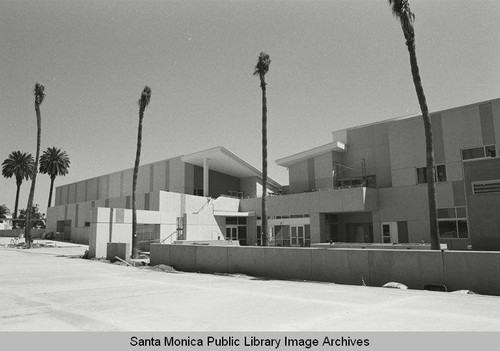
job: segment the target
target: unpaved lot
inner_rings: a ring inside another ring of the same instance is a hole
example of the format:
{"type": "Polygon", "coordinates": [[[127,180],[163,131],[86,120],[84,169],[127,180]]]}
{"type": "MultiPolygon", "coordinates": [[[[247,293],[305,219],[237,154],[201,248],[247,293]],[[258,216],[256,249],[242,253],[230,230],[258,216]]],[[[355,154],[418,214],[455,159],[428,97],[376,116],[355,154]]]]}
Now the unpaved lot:
{"type": "Polygon", "coordinates": [[[339,285],[326,283],[267,280],[244,276],[229,276],[188,273],[168,273],[141,268],[134,268],[75,258],[85,251],[85,246],[72,246],[26,250],[0,248],[0,331],[243,331],[466,331],[500,331],[500,297],[471,295],[339,285]]]}

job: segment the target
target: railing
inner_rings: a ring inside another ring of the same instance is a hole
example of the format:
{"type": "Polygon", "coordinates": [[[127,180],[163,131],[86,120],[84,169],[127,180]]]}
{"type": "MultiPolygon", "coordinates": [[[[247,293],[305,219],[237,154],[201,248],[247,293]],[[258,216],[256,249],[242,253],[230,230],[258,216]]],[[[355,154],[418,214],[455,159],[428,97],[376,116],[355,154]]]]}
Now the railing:
{"type": "Polygon", "coordinates": [[[205,202],[201,208],[197,211],[193,212],[193,214],[197,214],[203,210],[211,201],[213,199],[209,198],[208,197],[207,202],[205,202]]]}
{"type": "Polygon", "coordinates": [[[159,243],[162,244],[173,235],[177,233],[177,230],[173,232],[168,236],[159,243]]]}

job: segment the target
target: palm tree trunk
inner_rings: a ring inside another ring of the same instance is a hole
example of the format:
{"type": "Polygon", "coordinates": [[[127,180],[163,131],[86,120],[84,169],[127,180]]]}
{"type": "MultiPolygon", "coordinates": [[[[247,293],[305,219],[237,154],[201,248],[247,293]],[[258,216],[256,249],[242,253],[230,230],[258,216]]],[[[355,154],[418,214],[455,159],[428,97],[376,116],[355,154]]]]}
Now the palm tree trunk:
{"type": "Polygon", "coordinates": [[[18,206],[19,198],[21,183],[17,183],[17,187],[15,203],[14,211],[13,216],[13,229],[16,229],[17,227],[17,220],[16,222],[17,216],[18,206]]]}
{"type": "Polygon", "coordinates": [[[425,136],[426,142],[427,184],[429,208],[430,231],[431,241],[431,250],[440,250],[439,239],[439,230],[437,218],[437,203],[436,196],[435,173],[435,167],[433,147],[431,122],[424,92],[422,85],[417,62],[414,39],[407,39],[406,43],[409,51],[412,75],[421,111],[424,124],[425,136]]]}
{"type": "Polygon", "coordinates": [[[55,177],[53,176],[49,177],[51,178],[51,182],[49,195],[48,204],[47,208],[51,207],[51,203],[53,191],[53,187],[55,179],[55,177]]]}
{"type": "Polygon", "coordinates": [[[137,207],[136,193],[138,170],[140,162],[141,149],[142,143],[142,124],[144,109],[141,108],[139,112],[139,120],[138,131],[137,146],[135,163],[133,176],[132,193],[132,258],[137,260],[139,251],[138,247],[137,230],[137,212],[136,205],[137,207]]]}
{"type": "Polygon", "coordinates": [[[28,248],[31,248],[32,241],[31,230],[31,220],[33,201],[35,189],[37,172],[38,172],[38,165],[40,149],[41,139],[41,116],[40,111],[39,104],[35,103],[36,116],[37,120],[37,145],[33,176],[29,195],[28,204],[26,210],[25,240],[28,248]]]}
{"type": "Polygon", "coordinates": [[[268,222],[267,219],[267,109],[266,88],[266,84],[263,76],[261,76],[262,102],[262,185],[263,189],[262,200],[262,242],[263,246],[268,246],[269,244],[268,222]]]}

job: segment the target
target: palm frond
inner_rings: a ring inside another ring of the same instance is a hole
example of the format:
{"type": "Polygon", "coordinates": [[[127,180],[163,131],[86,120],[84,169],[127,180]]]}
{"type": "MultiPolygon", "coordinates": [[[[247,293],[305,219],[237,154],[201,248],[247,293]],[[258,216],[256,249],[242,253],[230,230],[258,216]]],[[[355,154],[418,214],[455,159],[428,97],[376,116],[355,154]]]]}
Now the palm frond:
{"type": "Polygon", "coordinates": [[[39,105],[43,102],[45,95],[44,90],[44,86],[39,83],[36,83],[35,86],[34,90],[35,98],[35,102],[38,106],[39,105]]]}
{"type": "Polygon", "coordinates": [[[269,54],[265,53],[266,52],[261,52],[258,59],[257,63],[255,67],[253,75],[256,75],[263,76],[268,72],[271,61],[269,54]]]}
{"type": "Polygon", "coordinates": [[[409,0],[388,0],[390,6],[393,14],[396,17],[400,20],[403,31],[406,37],[408,38],[408,36],[413,37],[414,35],[414,30],[413,25],[415,18],[415,16],[410,7],[409,0]]]}
{"type": "Polygon", "coordinates": [[[18,151],[12,151],[8,158],[3,161],[2,166],[2,175],[6,178],[10,178],[13,176],[19,181],[25,178],[27,180],[33,177],[34,173],[34,160],[33,156],[29,153],[18,151]]]}
{"type": "Polygon", "coordinates": [[[145,86],[142,92],[141,97],[138,102],[138,103],[141,108],[141,109],[145,109],[146,105],[147,107],[150,102],[151,96],[151,89],[147,86],[145,86]]]}
{"type": "Polygon", "coordinates": [[[61,150],[61,149],[54,146],[46,149],[43,153],[40,158],[40,173],[47,174],[51,177],[64,176],[69,173],[70,161],[69,157],[66,152],[61,150]]]}

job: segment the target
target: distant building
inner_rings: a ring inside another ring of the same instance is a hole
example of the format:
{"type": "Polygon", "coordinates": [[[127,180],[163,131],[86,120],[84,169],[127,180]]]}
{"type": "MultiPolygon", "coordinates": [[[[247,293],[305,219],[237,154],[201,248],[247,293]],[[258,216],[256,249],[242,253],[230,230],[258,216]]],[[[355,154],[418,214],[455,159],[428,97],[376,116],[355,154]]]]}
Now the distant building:
{"type": "Polygon", "coordinates": [[[12,218],[13,217],[9,216],[4,219],[0,220],[0,230],[8,230],[12,229],[12,218]]]}
{"type": "MultiPolygon", "coordinates": [[[[430,242],[426,178],[425,136],[421,115],[388,120],[333,132],[333,142],[280,159],[276,162],[289,170],[289,186],[283,186],[270,179],[269,190],[274,194],[268,198],[268,214],[272,246],[307,246],[313,243],[336,242],[395,244],[430,242]]],[[[243,245],[261,244],[261,172],[221,147],[141,166],[138,183],[138,204],[142,242],[161,241],[166,243],[178,240],[237,240],[243,245]]],[[[500,250],[500,160],[498,156],[500,136],[500,99],[488,101],[431,113],[436,169],[438,212],[441,242],[453,249],[500,250]]],[[[59,233],[66,240],[86,242],[100,233],[113,242],[121,234],[126,241],[130,237],[132,168],[56,188],[56,204],[48,210],[47,228],[59,233]]]]}

